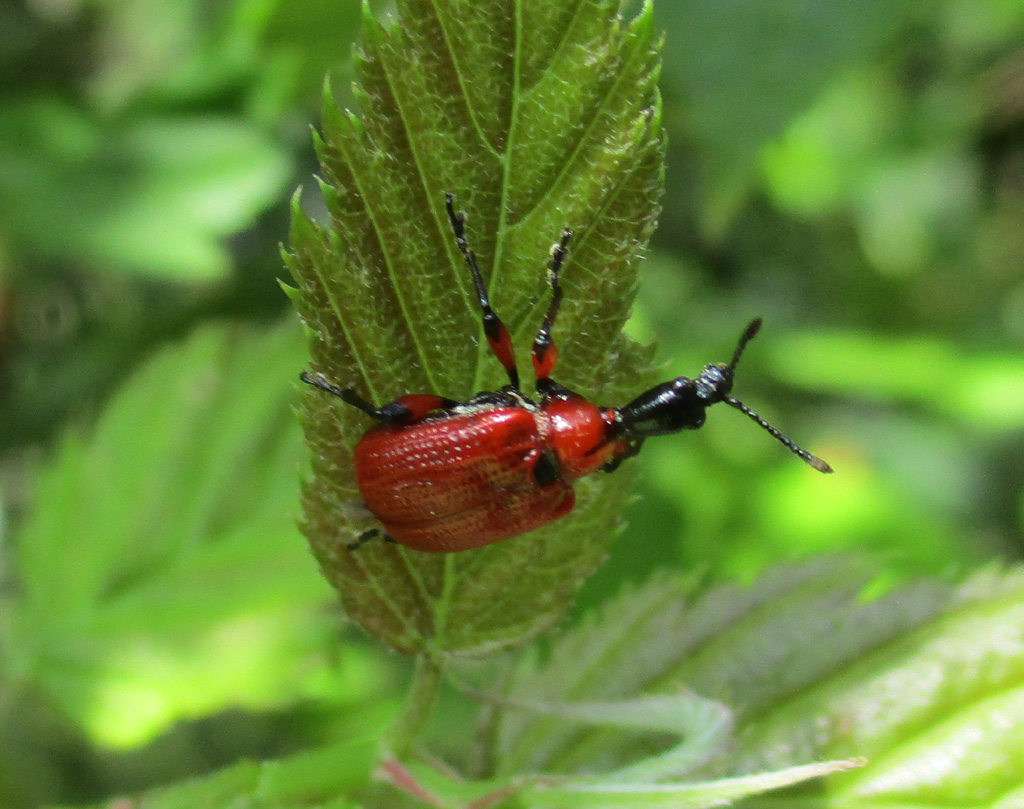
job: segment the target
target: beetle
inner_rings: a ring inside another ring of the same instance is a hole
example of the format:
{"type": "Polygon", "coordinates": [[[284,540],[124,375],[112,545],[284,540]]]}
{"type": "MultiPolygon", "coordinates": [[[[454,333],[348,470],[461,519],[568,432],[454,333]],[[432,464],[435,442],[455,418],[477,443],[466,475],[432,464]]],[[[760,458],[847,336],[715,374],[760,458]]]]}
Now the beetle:
{"type": "Polygon", "coordinates": [[[560,275],[572,233],[567,227],[552,249],[549,279],[551,302],[531,348],[538,399],[529,398],[522,390],[509,332],[492,307],[475,254],[465,238],[465,213],[455,211],[452,194],[445,193],[445,206],[455,240],[468,265],[481,311],[483,329],[490,348],[507,373],[509,383],[497,390],[480,392],[464,403],[433,394],[408,394],[378,408],[349,388],[340,388],[320,374],[301,373],[301,379],[359,409],[377,422],[360,440],[354,450],[355,477],[366,508],[381,526],[368,530],[347,546],[353,550],[383,532],[384,539],[419,551],[452,552],[480,547],[526,533],[562,518],[574,509],[574,481],[599,471],[612,472],[626,459],[638,453],[647,438],[702,427],[709,407],[720,402],[740,410],[817,471],[833,472],[827,463],[796,445],[759,415],[731,395],[735,369],[745,349],[761,328],[761,318],[753,320],[742,333],[730,363],[707,364],[696,378],[679,377],[645,391],[623,407],[602,407],[551,379],[558,353],[551,333],[562,301],[560,275]]]}

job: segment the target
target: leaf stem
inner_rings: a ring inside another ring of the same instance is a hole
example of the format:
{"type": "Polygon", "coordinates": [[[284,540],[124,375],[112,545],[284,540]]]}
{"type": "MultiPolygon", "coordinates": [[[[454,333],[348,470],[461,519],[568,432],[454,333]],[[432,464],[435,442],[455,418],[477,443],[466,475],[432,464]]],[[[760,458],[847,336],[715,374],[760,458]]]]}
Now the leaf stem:
{"type": "Polygon", "coordinates": [[[443,678],[443,672],[439,662],[424,654],[417,657],[411,683],[401,710],[382,740],[382,757],[399,759],[403,758],[408,752],[428,717],[437,699],[443,678]]]}

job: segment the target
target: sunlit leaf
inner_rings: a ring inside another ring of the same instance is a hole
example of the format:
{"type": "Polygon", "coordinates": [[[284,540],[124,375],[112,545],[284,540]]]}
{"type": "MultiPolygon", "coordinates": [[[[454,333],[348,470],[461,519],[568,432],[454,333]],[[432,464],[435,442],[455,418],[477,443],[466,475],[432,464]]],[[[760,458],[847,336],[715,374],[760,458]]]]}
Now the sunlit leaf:
{"type": "Polygon", "coordinates": [[[89,436],[69,435],[37,476],[31,515],[18,532],[16,545],[20,588],[4,663],[8,675],[30,680],[103,743],[128,744],[143,740],[179,717],[199,715],[231,705],[265,706],[292,700],[303,693],[304,674],[324,674],[322,651],[329,627],[319,609],[328,595],[294,525],[302,444],[292,420],[293,368],[301,359],[300,335],[291,325],[262,334],[247,329],[211,328],[154,359],[113,398],[89,436]]]}
{"type": "MultiPolygon", "coordinates": [[[[766,773],[812,761],[865,759],[863,768],[808,788],[808,795],[827,795],[820,806],[852,807],[870,805],[1004,807],[1003,796],[1024,794],[1024,750],[1018,730],[1024,718],[1019,682],[1024,669],[1024,577],[1020,570],[980,572],[959,587],[923,581],[872,598],[868,593],[872,578],[864,564],[841,558],[771,572],[750,587],[722,586],[696,597],[682,583],[663,578],[608,605],[604,613],[559,639],[548,662],[530,661],[513,676],[507,690],[513,706],[518,699],[606,700],[639,693],[664,694],[683,688],[731,706],[736,716],[736,743],[711,765],[714,773],[766,773]]],[[[491,757],[502,771],[586,772],[594,759],[627,761],[631,752],[613,732],[580,729],[528,711],[488,706],[495,744],[491,757]]],[[[743,806],[792,805],[767,795],[743,806]]]]}

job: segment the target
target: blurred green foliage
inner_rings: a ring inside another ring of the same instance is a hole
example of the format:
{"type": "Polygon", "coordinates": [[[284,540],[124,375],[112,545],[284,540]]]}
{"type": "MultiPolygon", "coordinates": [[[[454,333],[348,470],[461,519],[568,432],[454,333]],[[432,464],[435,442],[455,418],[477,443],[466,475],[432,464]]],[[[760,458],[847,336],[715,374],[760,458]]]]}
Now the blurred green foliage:
{"type": "MultiPolygon", "coordinates": [[[[292,380],[307,358],[277,281],[290,189],[308,181],[314,162],[307,125],[318,120],[321,79],[327,71],[343,95],[359,16],[358,3],[327,0],[33,0],[0,7],[0,380],[0,806],[79,801],[176,779],[247,756],[276,754],[327,738],[376,734],[393,709],[404,664],[336,625],[330,596],[294,524],[302,450],[289,415],[292,380]]],[[[704,573],[712,580],[750,579],[776,560],[863,548],[894,578],[958,572],[990,558],[1021,559],[1024,510],[1024,6],[1014,0],[861,2],[685,0],[655,8],[667,38],[662,83],[670,142],[667,193],[629,331],[643,341],[657,339],[666,375],[693,374],[706,362],[726,359],[744,323],[757,314],[767,321],[740,368],[736,394],[838,470],[830,479],[812,474],[735,413],[715,413],[701,432],[649,442],[638,462],[643,482],[627,515],[630,527],[585,589],[580,612],[666,564],[704,573]]]]}

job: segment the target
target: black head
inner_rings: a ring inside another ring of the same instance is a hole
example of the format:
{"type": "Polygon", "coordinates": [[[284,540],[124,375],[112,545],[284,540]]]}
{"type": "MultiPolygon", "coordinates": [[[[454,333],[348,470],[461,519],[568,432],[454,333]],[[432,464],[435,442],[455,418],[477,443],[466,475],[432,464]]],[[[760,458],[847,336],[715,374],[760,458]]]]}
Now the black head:
{"type": "Polygon", "coordinates": [[[742,334],[730,364],[708,364],[696,379],[681,377],[651,388],[618,411],[618,419],[623,435],[637,444],[649,437],[673,433],[686,429],[698,429],[704,424],[707,408],[716,403],[723,402],[744,413],[819,472],[833,472],[828,464],[795,444],[755,412],[730,395],[733,387],[735,368],[746,346],[760,330],[763,321],[759,318],[752,321],[742,334]]]}

